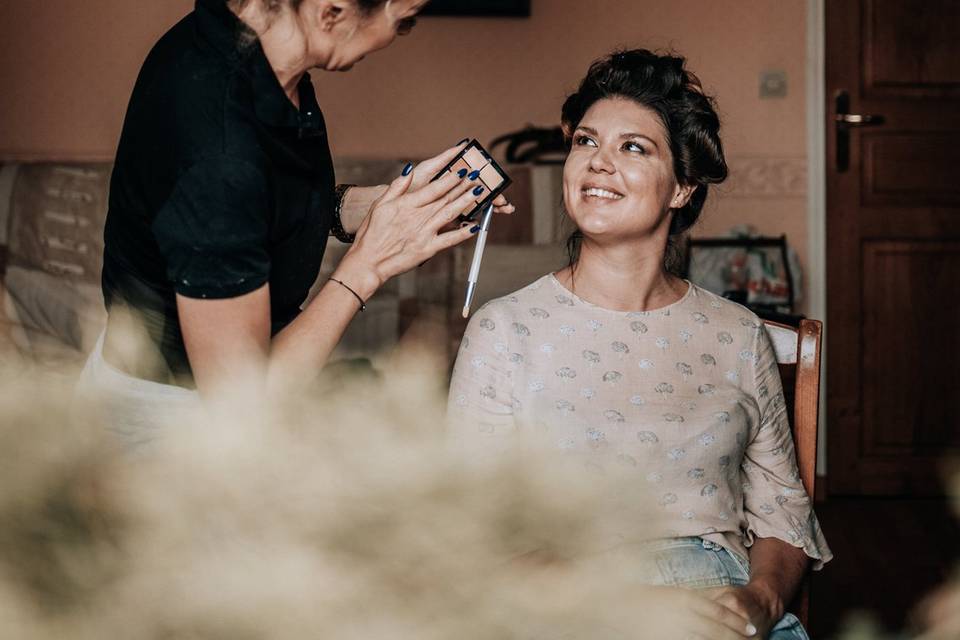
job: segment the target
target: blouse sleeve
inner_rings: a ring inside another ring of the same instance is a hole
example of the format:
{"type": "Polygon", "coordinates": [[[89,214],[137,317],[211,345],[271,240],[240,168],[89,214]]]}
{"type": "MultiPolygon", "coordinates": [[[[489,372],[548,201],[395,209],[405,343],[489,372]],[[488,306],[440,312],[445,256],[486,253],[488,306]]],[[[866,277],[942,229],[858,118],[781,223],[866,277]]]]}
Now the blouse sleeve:
{"type": "Polygon", "coordinates": [[[743,481],[744,511],[746,522],[746,544],[750,547],[756,538],[778,538],[802,549],[814,562],[814,569],[820,569],[832,556],[812,508],[811,501],[801,482],[778,368],[773,347],[761,323],[754,335],[754,360],[755,398],[760,411],[759,425],[746,449],[741,471],[743,481]]]}
{"type": "Polygon", "coordinates": [[[199,160],[180,176],[170,196],[153,221],[152,230],[166,263],[167,275],[177,293],[192,298],[226,298],[239,296],[259,288],[268,281],[271,265],[268,249],[269,231],[269,187],[264,171],[254,164],[224,155],[215,155],[199,160]]]}
{"type": "Polygon", "coordinates": [[[470,321],[461,344],[453,371],[448,400],[448,427],[453,445],[466,447],[471,451],[502,451],[509,447],[510,436],[515,432],[513,389],[512,379],[517,365],[512,360],[507,330],[510,321],[496,309],[496,302],[480,308],[470,321]]]}

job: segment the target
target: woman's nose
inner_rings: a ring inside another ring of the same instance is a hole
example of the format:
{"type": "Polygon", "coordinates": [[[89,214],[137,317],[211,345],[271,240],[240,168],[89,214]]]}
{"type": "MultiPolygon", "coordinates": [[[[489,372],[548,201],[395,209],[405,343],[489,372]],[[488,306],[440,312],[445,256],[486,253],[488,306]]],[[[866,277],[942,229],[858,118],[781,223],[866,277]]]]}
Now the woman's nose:
{"type": "Polygon", "coordinates": [[[615,167],[607,152],[603,148],[599,148],[591,155],[589,166],[590,170],[600,173],[615,173],[615,167]]]}

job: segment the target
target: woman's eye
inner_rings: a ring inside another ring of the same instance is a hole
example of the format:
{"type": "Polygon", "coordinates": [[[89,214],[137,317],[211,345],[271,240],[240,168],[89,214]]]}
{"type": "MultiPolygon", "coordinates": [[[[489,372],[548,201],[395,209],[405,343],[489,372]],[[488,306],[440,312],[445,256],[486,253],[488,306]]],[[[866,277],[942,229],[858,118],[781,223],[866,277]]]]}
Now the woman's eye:
{"type": "Polygon", "coordinates": [[[579,135],[575,137],[575,144],[578,146],[596,146],[595,141],[591,138],[585,135],[579,135]]]}
{"type": "Polygon", "coordinates": [[[627,151],[632,153],[636,153],[645,154],[646,152],[643,146],[635,142],[626,142],[623,148],[627,151]]]}

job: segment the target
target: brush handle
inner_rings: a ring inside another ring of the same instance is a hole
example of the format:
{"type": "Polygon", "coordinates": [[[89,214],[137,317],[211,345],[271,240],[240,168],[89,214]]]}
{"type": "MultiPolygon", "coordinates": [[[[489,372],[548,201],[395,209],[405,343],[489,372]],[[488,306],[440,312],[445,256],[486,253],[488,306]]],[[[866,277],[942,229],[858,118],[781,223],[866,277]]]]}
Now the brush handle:
{"type": "Polygon", "coordinates": [[[474,250],[473,257],[467,281],[467,288],[464,309],[464,317],[468,315],[470,306],[476,289],[476,285],[478,281],[482,258],[493,213],[493,204],[491,203],[485,210],[480,226],[474,250]]]}

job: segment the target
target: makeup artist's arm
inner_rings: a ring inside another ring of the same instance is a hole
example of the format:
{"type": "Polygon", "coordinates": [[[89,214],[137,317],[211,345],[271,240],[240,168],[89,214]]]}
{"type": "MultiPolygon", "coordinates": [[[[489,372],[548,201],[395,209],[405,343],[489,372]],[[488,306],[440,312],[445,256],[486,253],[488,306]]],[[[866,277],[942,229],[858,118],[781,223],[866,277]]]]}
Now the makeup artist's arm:
{"type": "Polygon", "coordinates": [[[269,284],[247,294],[220,300],[193,298],[177,294],[177,305],[184,341],[198,391],[207,398],[221,390],[242,391],[231,395],[238,402],[249,402],[251,411],[261,404],[264,389],[271,398],[295,394],[315,378],[361,305],[359,298],[366,301],[387,279],[409,270],[439,252],[471,238],[470,228],[441,232],[473,199],[473,183],[451,174],[420,189],[412,190],[412,173],[396,179],[373,206],[358,230],[357,238],[332,275],[343,284],[330,280],[297,318],[270,340],[270,295],[269,284]]]}

